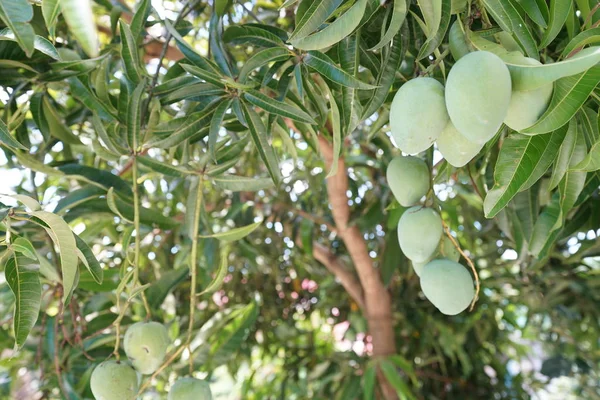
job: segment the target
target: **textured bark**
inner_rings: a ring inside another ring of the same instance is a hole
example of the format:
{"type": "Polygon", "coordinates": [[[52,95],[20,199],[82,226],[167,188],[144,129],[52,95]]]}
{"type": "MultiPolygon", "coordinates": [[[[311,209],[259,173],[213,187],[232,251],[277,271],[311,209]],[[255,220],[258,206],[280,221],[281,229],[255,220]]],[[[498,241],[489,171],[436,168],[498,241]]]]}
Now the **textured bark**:
{"type": "MultiPolygon", "coordinates": [[[[348,189],[348,176],[344,160],[341,156],[338,161],[337,174],[327,179],[327,188],[329,200],[332,208],[332,213],[339,236],[343,240],[357,271],[364,292],[365,306],[364,310],[372,340],[374,357],[382,357],[392,355],[396,353],[390,294],[385,287],[378,272],[374,267],[364,236],[356,225],[349,226],[350,210],[346,193],[348,189]]],[[[330,169],[333,162],[333,153],[332,146],[324,137],[319,136],[319,146],[325,161],[326,168],[330,169]]],[[[378,374],[381,388],[385,399],[398,399],[395,391],[382,375],[378,374]]]]}

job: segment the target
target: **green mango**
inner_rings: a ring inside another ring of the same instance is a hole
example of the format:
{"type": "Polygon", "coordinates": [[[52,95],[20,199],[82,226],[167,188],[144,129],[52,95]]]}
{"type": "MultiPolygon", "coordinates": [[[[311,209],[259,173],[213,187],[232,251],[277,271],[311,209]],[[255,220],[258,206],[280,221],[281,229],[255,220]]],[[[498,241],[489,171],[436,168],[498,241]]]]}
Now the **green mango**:
{"type": "Polygon", "coordinates": [[[431,258],[437,251],[443,230],[441,217],[434,209],[418,206],[410,208],[404,212],[398,223],[398,237],[400,248],[407,258],[414,262],[423,262],[431,258]]]}
{"type": "Polygon", "coordinates": [[[395,197],[402,206],[407,207],[415,205],[422,197],[426,195],[431,186],[431,181],[430,172],[425,161],[417,157],[411,156],[397,156],[389,164],[386,172],[388,184],[395,197]]]}
{"type": "Polygon", "coordinates": [[[449,315],[455,315],[465,310],[471,303],[475,294],[473,279],[467,269],[462,265],[454,261],[446,259],[437,259],[426,264],[421,273],[420,283],[422,291],[430,302],[444,314],[449,315]]]}
{"type": "Polygon", "coordinates": [[[130,363],[121,361],[110,360],[100,363],[93,371],[90,380],[90,385],[92,393],[96,400],[133,400],[139,390],[137,373],[130,363]]]}
{"type": "Polygon", "coordinates": [[[123,343],[125,352],[127,356],[135,368],[142,374],[146,375],[154,373],[160,366],[163,363],[170,340],[166,328],[161,323],[150,321],[152,322],[142,322],[136,323],[129,327],[125,334],[123,343]]]}
{"type": "Polygon", "coordinates": [[[446,160],[453,166],[458,168],[464,166],[469,162],[480,152],[484,145],[470,140],[461,134],[454,126],[450,120],[446,127],[438,138],[436,144],[438,149],[446,160]]]}

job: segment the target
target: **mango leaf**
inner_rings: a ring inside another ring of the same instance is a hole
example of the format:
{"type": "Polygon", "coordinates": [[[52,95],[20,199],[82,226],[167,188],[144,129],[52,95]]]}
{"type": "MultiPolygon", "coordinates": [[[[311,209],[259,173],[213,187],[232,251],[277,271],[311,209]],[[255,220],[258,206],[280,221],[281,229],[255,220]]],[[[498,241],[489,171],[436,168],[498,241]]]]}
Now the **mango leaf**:
{"type": "Polygon", "coordinates": [[[363,400],[374,400],[376,392],[375,388],[376,386],[376,368],[373,366],[369,366],[366,370],[364,375],[362,384],[363,386],[363,400]]]}
{"type": "Polygon", "coordinates": [[[557,159],[554,164],[550,181],[548,185],[548,190],[552,190],[557,187],[567,171],[575,146],[578,136],[577,123],[573,118],[569,124],[566,136],[560,148],[557,159]]]}
{"type": "Polygon", "coordinates": [[[235,228],[222,232],[215,233],[210,235],[200,235],[199,238],[214,238],[224,242],[229,242],[236,241],[242,239],[247,236],[259,227],[263,223],[261,221],[243,227],[235,228]]]}
{"type": "Polygon", "coordinates": [[[486,8],[503,30],[513,35],[529,57],[539,59],[538,49],[532,34],[527,23],[510,0],[482,0],[486,8]]]}
{"type": "Polygon", "coordinates": [[[145,87],[145,80],[141,80],[133,92],[129,97],[126,117],[127,129],[127,137],[128,143],[131,149],[137,151],[139,146],[142,144],[140,142],[141,136],[140,132],[141,128],[141,118],[143,103],[142,96],[143,98],[145,87]]]}
{"type": "Polygon", "coordinates": [[[229,315],[230,321],[220,330],[218,335],[213,335],[211,339],[209,353],[214,364],[212,365],[220,365],[230,360],[245,341],[250,333],[250,329],[254,324],[258,316],[258,307],[255,303],[251,303],[246,306],[233,312],[229,315]]]}
{"type": "Polygon", "coordinates": [[[251,137],[260,156],[266,166],[273,181],[277,186],[281,179],[281,174],[277,157],[271,144],[269,143],[267,130],[260,116],[250,107],[244,102],[242,102],[242,110],[250,132],[251,137]]]}
{"type": "Polygon", "coordinates": [[[264,49],[256,53],[245,62],[238,75],[239,82],[244,83],[247,81],[247,76],[254,70],[272,62],[281,61],[291,58],[292,54],[289,49],[282,47],[274,47],[270,48],[264,49]]]}
{"type": "Polygon", "coordinates": [[[41,220],[47,225],[46,229],[60,252],[60,263],[62,272],[63,292],[63,303],[66,304],[70,301],[71,296],[75,287],[77,275],[77,264],[76,241],[73,233],[67,223],[60,217],[52,213],[44,211],[35,211],[30,214],[41,220]]]}
{"type": "Polygon", "coordinates": [[[400,398],[405,398],[411,400],[416,400],[416,398],[410,389],[407,383],[403,379],[399,372],[396,368],[394,364],[387,360],[382,360],[379,365],[387,381],[393,386],[397,393],[400,398]]]}
{"type": "Polygon", "coordinates": [[[173,166],[173,165],[158,161],[151,157],[143,156],[138,156],[137,159],[138,162],[154,171],[166,176],[177,177],[182,177],[189,174],[193,174],[194,172],[181,166],[173,166]]]}
{"type": "Polygon", "coordinates": [[[337,8],[341,4],[342,0],[323,0],[319,1],[313,1],[307,10],[302,14],[301,18],[297,21],[296,26],[290,37],[290,40],[297,40],[307,36],[318,29],[333,13],[337,8]]]}
{"type": "Polygon", "coordinates": [[[59,116],[56,110],[49,101],[47,97],[43,97],[42,104],[43,114],[47,122],[50,134],[60,140],[67,144],[75,144],[73,145],[81,144],[81,142],[77,136],[65,125],[59,116]]]}
{"type": "Polygon", "coordinates": [[[201,69],[215,73],[218,75],[222,72],[214,65],[214,63],[207,59],[196,52],[183,38],[172,25],[167,19],[163,21],[165,27],[167,30],[175,40],[180,51],[184,54],[185,58],[201,69]]]}
{"type": "MultiPolygon", "coordinates": [[[[357,90],[343,86],[341,89],[342,93],[342,100],[340,109],[342,129],[346,135],[353,132],[360,122],[362,111],[362,107],[357,90]]],[[[360,62],[360,32],[346,38],[337,46],[338,52],[341,68],[349,74],[354,76],[358,74],[360,62]]]]}
{"type": "Polygon", "coordinates": [[[375,86],[362,82],[353,76],[347,73],[335,65],[335,63],[326,55],[318,51],[309,51],[307,55],[304,58],[304,63],[328,79],[341,85],[353,88],[367,90],[377,88],[375,86]]]}
{"type": "Polygon", "coordinates": [[[111,187],[107,192],[106,196],[107,204],[110,210],[121,219],[127,222],[132,223],[133,223],[132,219],[126,217],[122,214],[117,205],[117,200],[115,195],[114,194],[114,188],[111,187]]]}
{"type": "Polygon", "coordinates": [[[187,72],[207,82],[215,85],[221,87],[225,87],[223,80],[223,76],[210,71],[208,71],[196,66],[185,64],[180,64],[181,67],[187,72]]]}
{"type": "Polygon", "coordinates": [[[383,47],[389,43],[400,30],[403,24],[406,17],[407,11],[407,7],[406,0],[394,0],[392,16],[389,26],[385,33],[377,44],[368,50],[373,51],[377,50],[383,47]]]}
{"type": "Polygon", "coordinates": [[[213,160],[217,160],[216,152],[217,142],[219,131],[222,125],[225,114],[231,105],[231,99],[227,99],[219,104],[211,120],[210,127],[209,137],[208,142],[209,151],[213,160]]]}
{"type": "Polygon", "coordinates": [[[15,152],[14,154],[21,165],[32,170],[46,174],[50,176],[62,176],[63,174],[62,172],[43,163],[39,161],[30,154],[25,152],[15,152]]]}
{"type": "Polygon", "coordinates": [[[358,26],[364,14],[367,0],[358,0],[355,4],[340,17],[320,31],[309,36],[298,39],[293,39],[289,41],[294,47],[305,50],[318,50],[327,48],[340,41],[353,32],[358,26]]]}
{"type": "Polygon", "coordinates": [[[2,0],[0,3],[0,18],[14,33],[19,46],[23,49],[28,57],[32,56],[34,49],[35,33],[33,28],[30,23],[33,17],[33,8],[27,0],[2,0]]]}
{"type": "Polygon", "coordinates": [[[42,0],[42,13],[45,23],[47,29],[51,37],[55,37],[55,31],[57,18],[60,12],[60,0],[42,0]]]}
{"type": "Polygon", "coordinates": [[[228,27],[223,36],[223,40],[227,43],[238,44],[245,44],[249,43],[259,47],[268,47],[283,46],[284,44],[280,37],[268,30],[246,24],[247,25],[236,25],[228,27]]]}
{"type": "Polygon", "coordinates": [[[511,134],[502,144],[494,172],[495,185],[487,194],[484,201],[484,210],[486,218],[491,218],[501,211],[517,193],[530,187],[545,173],[554,161],[567,131],[566,126],[549,134],[532,136],[517,134],[511,134]]]}
{"type": "Polygon", "coordinates": [[[146,292],[146,296],[148,300],[149,304],[152,309],[158,309],[162,304],[169,293],[189,276],[189,268],[177,268],[179,269],[171,270],[162,274],[162,276],[157,280],[153,282],[146,292]]]}
{"type": "Polygon", "coordinates": [[[7,126],[0,117],[0,143],[10,148],[15,149],[19,149],[27,151],[28,149],[11,136],[7,126]]]}
{"type": "Polygon", "coordinates": [[[575,50],[579,49],[588,44],[596,43],[600,42],[600,28],[593,28],[584,31],[580,33],[571,40],[564,49],[561,54],[561,57],[569,57],[575,50]]]}
{"type": "Polygon", "coordinates": [[[28,196],[19,194],[15,194],[10,196],[11,197],[23,204],[27,207],[32,211],[37,211],[41,209],[41,207],[40,203],[36,200],[28,196]]]}
{"type": "Polygon", "coordinates": [[[258,178],[229,175],[223,175],[219,176],[212,177],[213,182],[219,187],[226,190],[237,191],[257,191],[271,188],[275,185],[272,180],[268,178],[258,178]]]}
{"type": "Polygon", "coordinates": [[[550,0],[550,15],[548,28],[544,30],[544,34],[540,42],[539,48],[542,49],[548,46],[557,36],[561,30],[567,19],[572,3],[571,1],[557,0],[550,0]]]}
{"type": "Polygon", "coordinates": [[[76,241],[76,245],[80,252],[79,258],[86,267],[96,283],[102,284],[103,278],[103,272],[102,268],[99,263],[92,250],[83,239],[74,233],[74,235],[76,241]]]}
{"type": "Polygon", "coordinates": [[[575,165],[571,167],[573,171],[595,171],[600,170],[600,142],[596,142],[591,148],[589,152],[585,157],[585,158],[575,165]]]}
{"type": "MultiPolygon", "coordinates": [[[[34,39],[34,48],[42,53],[47,55],[52,58],[56,60],[60,60],[60,57],[56,49],[53,44],[42,36],[36,35],[34,39]]],[[[0,40],[4,40],[17,41],[14,33],[9,27],[4,29],[0,30],[0,40]]]]}
{"type": "Polygon", "coordinates": [[[321,89],[323,97],[329,100],[329,111],[332,128],[333,146],[333,156],[331,168],[327,175],[327,178],[335,175],[338,171],[338,162],[341,151],[342,136],[340,112],[333,94],[325,82],[320,79],[317,83],[321,89]]]}
{"type": "Polygon", "coordinates": [[[228,262],[229,248],[224,245],[220,253],[220,261],[219,266],[213,279],[206,287],[203,291],[198,294],[199,297],[203,295],[208,293],[212,293],[220,289],[226,276],[228,272],[228,262]]]}
{"type": "Polygon", "coordinates": [[[69,28],[70,32],[74,35],[84,52],[90,57],[97,57],[99,53],[99,43],[97,31],[93,13],[91,0],[60,0],[60,4],[63,16],[69,28]]]}
{"type": "Polygon", "coordinates": [[[72,163],[59,166],[59,170],[65,174],[70,176],[74,179],[80,180],[106,189],[107,190],[112,187],[123,196],[127,197],[131,197],[133,194],[130,184],[118,176],[106,170],[102,170],[89,166],[72,163]]]}
{"type": "Polygon", "coordinates": [[[137,43],[133,35],[129,26],[124,21],[119,21],[119,27],[121,35],[121,56],[125,67],[125,71],[128,79],[136,85],[140,83],[142,75],[138,50],[137,43]]]}
{"type": "Polygon", "coordinates": [[[547,5],[544,4],[545,8],[545,14],[544,14],[540,8],[539,2],[535,0],[519,0],[518,3],[529,17],[534,22],[538,25],[543,28],[547,28],[547,24],[545,15],[549,14],[548,13],[547,5]]]}
{"type": "Polygon", "coordinates": [[[523,134],[537,134],[546,133],[565,125],[576,113],[585,102],[594,89],[600,81],[600,66],[595,66],[584,73],[560,79],[555,83],[552,98],[548,108],[534,125],[521,131],[523,134]]]}
{"type": "Polygon", "coordinates": [[[431,31],[429,32],[427,41],[422,45],[417,57],[420,60],[428,56],[436,50],[442,42],[445,36],[449,26],[451,17],[451,0],[439,0],[433,3],[437,4],[440,3],[441,15],[435,31],[431,31]]]}
{"type": "Polygon", "coordinates": [[[316,124],[315,120],[312,117],[302,110],[294,106],[288,104],[284,102],[273,99],[256,90],[249,90],[244,93],[244,99],[270,113],[301,122],[312,124],[316,124]]]}
{"type": "Polygon", "coordinates": [[[395,72],[399,69],[406,50],[406,43],[403,43],[402,38],[402,31],[398,31],[398,34],[394,37],[392,45],[383,63],[377,79],[377,87],[364,107],[364,111],[362,115],[361,119],[369,118],[372,114],[379,110],[385,101],[395,80],[395,72]]]}
{"type": "Polygon", "coordinates": [[[142,35],[145,24],[148,17],[150,13],[152,5],[151,4],[151,0],[141,0],[131,21],[130,29],[133,37],[139,39],[143,37],[142,35]]]}
{"type": "Polygon", "coordinates": [[[7,282],[15,297],[15,314],[13,320],[13,326],[15,338],[15,348],[20,349],[24,344],[29,334],[37,321],[40,309],[42,289],[39,277],[39,266],[30,259],[13,254],[7,261],[5,267],[5,277],[7,282]]]}

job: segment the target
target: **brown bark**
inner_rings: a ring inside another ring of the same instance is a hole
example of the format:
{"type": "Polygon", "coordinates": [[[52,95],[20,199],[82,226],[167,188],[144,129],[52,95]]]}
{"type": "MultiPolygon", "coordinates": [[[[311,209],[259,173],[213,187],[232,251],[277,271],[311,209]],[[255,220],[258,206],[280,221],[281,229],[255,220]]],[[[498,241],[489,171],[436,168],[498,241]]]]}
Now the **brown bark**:
{"type": "MultiPolygon", "coordinates": [[[[343,240],[357,271],[364,292],[365,306],[364,310],[372,340],[374,357],[385,357],[396,353],[391,301],[390,294],[386,289],[377,270],[375,269],[363,235],[357,226],[349,226],[350,210],[346,193],[348,189],[348,176],[343,157],[339,157],[337,174],[327,179],[327,190],[332,209],[332,213],[339,236],[343,240]]],[[[330,169],[333,162],[333,150],[331,144],[321,135],[318,142],[325,161],[326,168],[330,169]]],[[[381,374],[379,374],[380,386],[386,400],[398,399],[394,390],[381,374]]]]}

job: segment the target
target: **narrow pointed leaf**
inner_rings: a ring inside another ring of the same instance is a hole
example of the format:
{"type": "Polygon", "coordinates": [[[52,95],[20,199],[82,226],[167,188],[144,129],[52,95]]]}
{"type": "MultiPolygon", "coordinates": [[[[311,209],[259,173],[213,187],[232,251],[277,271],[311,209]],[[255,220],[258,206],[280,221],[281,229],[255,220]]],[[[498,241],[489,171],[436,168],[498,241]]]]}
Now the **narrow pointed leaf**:
{"type": "MultiPolygon", "coordinates": [[[[340,110],[343,132],[346,134],[353,132],[360,122],[362,111],[362,107],[357,90],[343,86],[341,89],[342,93],[342,100],[340,110]]],[[[344,39],[338,46],[338,56],[342,69],[351,75],[357,75],[360,63],[360,32],[357,33],[344,39]]]]}
{"type": "Polygon", "coordinates": [[[227,99],[219,104],[211,120],[210,125],[209,137],[208,141],[209,151],[213,160],[217,161],[216,153],[217,141],[220,128],[221,129],[223,121],[225,114],[230,107],[232,99],[227,99]]]}
{"type": "Polygon", "coordinates": [[[546,47],[557,37],[568,17],[572,1],[558,0],[550,0],[550,16],[548,26],[544,31],[539,48],[542,49],[546,47]]]}
{"type": "Polygon", "coordinates": [[[268,178],[259,178],[230,175],[223,175],[219,176],[212,177],[213,182],[219,187],[226,190],[235,191],[257,191],[272,188],[274,185],[273,180],[268,178]]]}
{"type": "Polygon", "coordinates": [[[131,27],[130,25],[132,36],[135,38],[141,38],[143,29],[151,9],[151,0],[141,0],[133,17],[131,21],[131,27]]]}
{"type": "Polygon", "coordinates": [[[342,0],[322,0],[318,1],[313,1],[297,23],[295,29],[290,38],[290,40],[296,39],[300,39],[309,35],[318,29],[333,13],[337,8],[341,4],[342,0]]]}
{"type": "Polygon", "coordinates": [[[145,156],[138,156],[137,159],[138,162],[154,171],[166,176],[177,177],[182,177],[186,175],[193,174],[193,172],[187,169],[182,166],[176,166],[163,162],[156,160],[151,157],[145,156]]]}
{"type": "Polygon", "coordinates": [[[328,56],[318,51],[309,51],[307,55],[304,58],[304,63],[328,79],[332,81],[348,87],[366,90],[374,89],[377,87],[363,82],[339,68],[335,64],[328,56]]]}
{"type": "Polygon", "coordinates": [[[57,18],[60,12],[60,0],[42,0],[42,13],[45,23],[47,29],[51,37],[55,37],[55,30],[56,26],[57,18]]]}
{"type": "Polygon", "coordinates": [[[136,40],[131,31],[130,26],[120,20],[119,25],[121,36],[121,55],[125,68],[126,74],[130,81],[137,85],[141,80],[142,75],[141,71],[139,54],[136,40]]]}
{"type": "Polygon", "coordinates": [[[41,209],[41,207],[40,203],[36,200],[28,196],[19,194],[15,194],[10,196],[11,197],[23,204],[27,207],[32,211],[37,211],[41,209]]]}
{"type": "Polygon", "coordinates": [[[77,136],[66,126],[58,114],[57,110],[51,104],[47,97],[44,97],[42,101],[42,107],[44,116],[47,122],[50,134],[60,140],[67,144],[81,144],[81,142],[77,136]]]}
{"type": "MultiPolygon", "coordinates": [[[[34,49],[42,53],[47,55],[55,60],[60,60],[60,57],[56,49],[53,44],[42,36],[36,35],[34,39],[34,49]]],[[[9,28],[5,28],[0,31],[0,40],[4,40],[17,41],[13,31],[9,28]]]]}
{"type": "Polygon", "coordinates": [[[127,122],[127,135],[128,143],[131,149],[136,151],[141,144],[140,142],[141,138],[140,136],[141,122],[142,124],[141,117],[143,103],[142,98],[145,88],[145,81],[142,79],[128,99],[127,122]]]}
{"type": "Polygon", "coordinates": [[[406,0],[394,0],[394,2],[392,14],[392,18],[386,32],[381,39],[376,45],[368,50],[373,51],[380,49],[389,43],[400,30],[405,20],[407,12],[407,7],[406,0]]]}
{"type": "Polygon", "coordinates": [[[99,263],[92,250],[82,238],[75,234],[76,245],[80,252],[79,257],[90,273],[96,283],[101,284],[103,280],[103,271],[99,263]]]}
{"type": "Polygon", "coordinates": [[[124,216],[119,209],[117,205],[117,201],[116,197],[114,193],[114,188],[111,187],[107,192],[106,197],[107,203],[110,210],[116,215],[123,220],[130,223],[134,223],[131,219],[124,216]]]}
{"type": "Polygon", "coordinates": [[[317,124],[312,117],[302,110],[296,107],[269,97],[256,90],[249,90],[244,93],[244,99],[270,113],[301,122],[312,124],[317,124]]]}
{"type": "Polygon", "coordinates": [[[556,160],[554,164],[550,181],[548,185],[548,190],[551,190],[557,187],[567,171],[574,150],[578,135],[577,124],[574,119],[570,121],[566,136],[561,146],[556,160]]]}
{"type": "Polygon", "coordinates": [[[247,236],[259,227],[263,223],[260,221],[243,227],[235,228],[231,229],[227,231],[216,233],[209,235],[200,235],[199,238],[214,238],[219,240],[223,242],[231,242],[240,240],[247,236]]]}
{"type": "Polygon", "coordinates": [[[291,58],[292,54],[287,48],[279,47],[274,47],[272,48],[268,48],[260,51],[255,54],[246,61],[239,73],[238,78],[241,83],[245,83],[249,74],[254,70],[272,62],[281,61],[291,58]]]}
{"type": "Polygon", "coordinates": [[[232,26],[228,27],[223,36],[224,41],[227,43],[238,44],[245,44],[249,43],[261,47],[268,47],[283,46],[284,43],[279,36],[265,29],[247,25],[241,25],[237,26],[232,26]]]}
{"type": "Polygon", "coordinates": [[[92,9],[92,4],[91,0],[60,0],[60,4],[63,16],[68,26],[70,31],[75,37],[82,48],[89,57],[97,57],[99,53],[99,43],[96,25],[92,9]]]}
{"type": "Polygon", "coordinates": [[[28,0],[2,0],[0,3],[0,18],[14,33],[19,46],[23,49],[28,57],[32,56],[34,49],[35,33],[33,28],[30,23],[33,17],[33,9],[28,0]]]}
{"type": "Polygon", "coordinates": [[[27,151],[28,149],[22,144],[12,137],[9,131],[7,126],[0,117],[0,143],[10,148],[15,149],[19,149],[27,151]]]}
{"type": "Polygon", "coordinates": [[[29,334],[35,325],[40,311],[42,289],[39,277],[39,265],[24,257],[13,255],[8,260],[5,266],[5,277],[7,282],[15,297],[15,313],[13,321],[13,326],[15,338],[15,347],[18,349],[24,345],[29,334]]]}
{"type": "Polygon", "coordinates": [[[527,56],[538,59],[539,57],[537,46],[527,23],[520,14],[513,4],[511,0],[482,0],[486,8],[504,31],[511,33],[523,48],[527,56]]]}
{"type": "Polygon", "coordinates": [[[428,56],[432,53],[439,47],[443,40],[445,36],[449,26],[451,17],[451,0],[441,0],[441,17],[437,28],[435,33],[431,32],[426,42],[424,43],[419,51],[417,58],[420,60],[428,56]]]}

